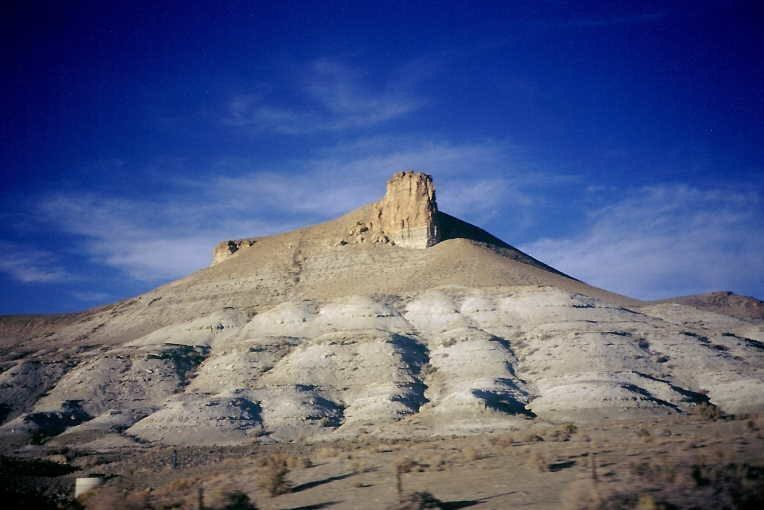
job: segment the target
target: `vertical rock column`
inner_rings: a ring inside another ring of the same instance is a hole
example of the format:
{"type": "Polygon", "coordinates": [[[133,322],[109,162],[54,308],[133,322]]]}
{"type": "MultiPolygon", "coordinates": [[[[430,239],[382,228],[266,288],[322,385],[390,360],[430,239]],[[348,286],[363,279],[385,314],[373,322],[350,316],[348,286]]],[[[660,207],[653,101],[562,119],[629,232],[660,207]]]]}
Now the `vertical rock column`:
{"type": "Polygon", "coordinates": [[[376,203],[373,209],[371,222],[373,230],[381,230],[397,245],[407,248],[415,248],[422,249],[433,245],[440,241],[440,233],[436,222],[437,212],[437,205],[432,177],[424,173],[412,171],[405,171],[394,174],[388,182],[385,196],[381,201],[376,203]]]}

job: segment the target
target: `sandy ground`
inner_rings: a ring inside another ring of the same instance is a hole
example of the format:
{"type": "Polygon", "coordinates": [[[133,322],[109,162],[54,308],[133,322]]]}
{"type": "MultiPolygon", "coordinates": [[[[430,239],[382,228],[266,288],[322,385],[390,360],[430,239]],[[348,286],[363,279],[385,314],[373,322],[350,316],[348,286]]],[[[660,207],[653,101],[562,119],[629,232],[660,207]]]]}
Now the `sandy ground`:
{"type": "Polygon", "coordinates": [[[305,508],[368,509],[389,508],[397,502],[396,469],[405,459],[415,462],[401,477],[404,492],[427,491],[453,508],[499,509],[508,508],[548,509],[557,508],[581,508],[584,498],[576,485],[592,486],[604,494],[617,491],[651,494],[658,500],[668,494],[686,501],[698,492],[690,478],[693,466],[764,465],[764,419],[760,416],[711,421],[699,416],[678,416],[646,421],[612,421],[605,425],[584,425],[571,432],[571,427],[538,423],[530,430],[510,432],[488,432],[475,436],[434,439],[381,441],[367,435],[352,440],[313,444],[249,445],[204,448],[196,447],[171,448],[152,446],[117,448],[101,451],[53,448],[41,446],[8,453],[24,457],[46,457],[73,466],[76,470],[63,476],[31,479],[37,487],[47,487],[50,493],[71,493],[73,477],[97,473],[110,476],[105,486],[83,501],[88,508],[127,507],[135,501],[158,508],[196,508],[200,486],[207,507],[222,507],[226,493],[244,491],[260,508],[285,509],[305,508]],[[286,477],[290,487],[284,494],[273,497],[266,491],[268,471],[259,466],[268,458],[282,454],[290,467],[286,477]],[[676,480],[649,478],[642,472],[648,467],[674,473],[676,480]]]}

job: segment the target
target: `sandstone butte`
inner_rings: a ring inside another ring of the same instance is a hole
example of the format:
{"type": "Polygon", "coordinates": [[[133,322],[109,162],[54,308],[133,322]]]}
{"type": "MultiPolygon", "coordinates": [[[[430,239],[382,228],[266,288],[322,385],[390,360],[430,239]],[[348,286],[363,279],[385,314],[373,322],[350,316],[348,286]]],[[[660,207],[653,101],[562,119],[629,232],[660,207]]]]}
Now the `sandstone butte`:
{"type": "Polygon", "coordinates": [[[764,332],[761,301],[727,294],[714,294],[648,303],[596,288],[551,268],[481,229],[438,210],[432,177],[409,170],[391,176],[384,197],[332,221],[273,236],[224,241],[215,247],[211,266],[139,296],[73,315],[0,317],[0,438],[5,445],[37,442],[105,448],[142,443],[212,445],[330,439],[351,436],[405,437],[476,434],[482,431],[525,428],[537,422],[610,420],[681,415],[710,403],[731,414],[764,410],[764,332]]]}

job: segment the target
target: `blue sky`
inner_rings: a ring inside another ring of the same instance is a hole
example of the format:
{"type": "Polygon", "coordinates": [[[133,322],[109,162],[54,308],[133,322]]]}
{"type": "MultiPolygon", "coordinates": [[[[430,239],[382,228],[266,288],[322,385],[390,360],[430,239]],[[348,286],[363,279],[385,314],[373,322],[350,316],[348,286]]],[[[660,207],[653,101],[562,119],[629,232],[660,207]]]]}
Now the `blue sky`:
{"type": "Polygon", "coordinates": [[[18,2],[2,15],[3,78],[0,82],[0,216],[0,313],[74,311],[134,295],[208,265],[212,245],[225,238],[269,234],[331,218],[381,196],[389,174],[407,167],[434,174],[441,209],[478,225],[559,269],[601,287],[646,299],[724,289],[764,298],[764,136],[763,12],[756,2],[380,2],[223,2],[150,4],[135,2],[18,2]]]}

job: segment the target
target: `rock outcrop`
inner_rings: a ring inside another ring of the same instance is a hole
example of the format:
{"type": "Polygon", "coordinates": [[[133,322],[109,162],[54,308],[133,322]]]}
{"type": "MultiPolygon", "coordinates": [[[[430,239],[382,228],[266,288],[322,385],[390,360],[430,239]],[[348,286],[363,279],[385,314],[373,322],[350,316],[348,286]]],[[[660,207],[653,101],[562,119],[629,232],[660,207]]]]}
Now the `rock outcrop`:
{"type": "Polygon", "coordinates": [[[357,244],[361,243],[392,244],[406,248],[423,249],[434,245],[442,240],[438,223],[438,211],[432,177],[427,174],[410,170],[395,173],[388,182],[385,196],[379,201],[371,205],[369,216],[365,221],[358,221],[338,244],[357,244]]]}
{"type": "Polygon", "coordinates": [[[243,248],[248,248],[255,244],[256,240],[254,239],[238,239],[234,240],[228,240],[218,243],[213,250],[213,259],[211,265],[211,267],[227,259],[238,252],[243,248]]]}
{"type": "MultiPolygon", "coordinates": [[[[422,249],[432,246],[443,240],[438,222],[439,217],[433,180],[429,174],[408,170],[395,173],[388,182],[385,196],[378,202],[371,204],[368,216],[355,222],[335,244],[341,245],[354,244],[390,244],[405,248],[422,249]]],[[[221,241],[214,249],[211,267],[216,265],[239,253],[242,249],[250,247],[256,242],[254,238],[221,241]]]]}
{"type": "Polygon", "coordinates": [[[427,248],[439,242],[440,236],[436,218],[438,213],[433,181],[430,175],[413,171],[405,171],[394,174],[387,184],[387,189],[384,198],[373,207],[371,221],[372,229],[376,227],[389,237],[391,241],[397,245],[408,248],[427,248]]]}

